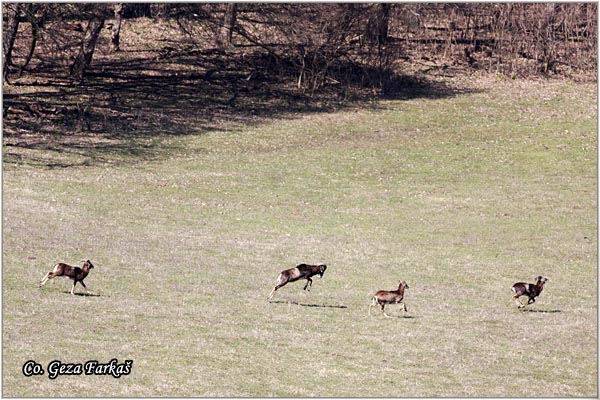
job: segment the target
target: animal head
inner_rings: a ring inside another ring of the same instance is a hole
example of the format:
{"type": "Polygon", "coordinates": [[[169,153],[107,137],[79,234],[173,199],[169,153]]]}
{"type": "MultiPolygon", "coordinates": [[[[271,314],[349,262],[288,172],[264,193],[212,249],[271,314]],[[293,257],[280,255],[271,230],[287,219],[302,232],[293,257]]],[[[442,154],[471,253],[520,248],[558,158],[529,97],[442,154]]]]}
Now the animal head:
{"type": "Polygon", "coordinates": [[[536,282],[539,283],[543,284],[542,285],[549,281],[549,278],[542,276],[537,276],[536,278],[536,282]]]}
{"type": "Polygon", "coordinates": [[[399,285],[404,287],[405,289],[409,289],[409,285],[404,281],[400,281],[399,284],[399,285]]]}
{"type": "Polygon", "coordinates": [[[319,272],[321,279],[324,273],[327,268],[328,267],[324,264],[320,264],[322,265],[319,265],[319,271],[321,272],[319,272]]]}
{"type": "Polygon", "coordinates": [[[90,260],[88,259],[80,261],[84,264],[82,265],[86,266],[86,264],[89,269],[95,268],[94,267],[90,260]]]}

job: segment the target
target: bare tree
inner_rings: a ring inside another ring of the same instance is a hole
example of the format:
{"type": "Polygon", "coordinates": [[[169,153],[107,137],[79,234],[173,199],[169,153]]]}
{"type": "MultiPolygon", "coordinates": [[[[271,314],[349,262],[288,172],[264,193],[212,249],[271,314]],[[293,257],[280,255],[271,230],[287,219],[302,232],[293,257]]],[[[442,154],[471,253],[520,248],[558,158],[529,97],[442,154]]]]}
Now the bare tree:
{"type": "Polygon", "coordinates": [[[388,37],[388,28],[390,9],[390,3],[373,3],[371,11],[367,24],[366,35],[367,40],[376,44],[384,44],[388,37]]]}
{"type": "Polygon", "coordinates": [[[79,52],[70,68],[70,76],[80,81],[84,79],[85,72],[91,63],[98,38],[104,23],[104,16],[99,13],[93,12],[88,22],[87,28],[86,28],[79,52]]]}
{"type": "MultiPolygon", "coordinates": [[[[267,54],[270,65],[264,68],[271,74],[277,73],[293,81],[300,90],[312,92],[324,86],[356,85],[366,87],[384,87],[386,79],[392,82],[403,61],[432,70],[460,64],[493,72],[517,74],[564,73],[597,70],[597,5],[593,3],[510,3],[506,4],[472,3],[457,4],[423,3],[408,4],[396,3],[260,3],[172,3],[160,5],[148,3],[114,3],[109,6],[98,3],[9,3],[3,7],[3,80],[7,79],[9,70],[19,60],[20,73],[31,63],[44,68],[66,68],[71,77],[81,80],[90,65],[105,18],[114,18],[109,46],[112,51],[119,51],[121,22],[123,18],[150,18],[159,23],[176,23],[198,49],[216,46],[222,49],[231,48],[233,39],[248,46],[243,49],[267,54]]],[[[219,57],[236,57],[235,50],[219,57]]]]}
{"type": "Polygon", "coordinates": [[[46,10],[43,4],[37,3],[29,3],[24,11],[25,15],[25,18],[30,25],[31,31],[31,40],[28,53],[23,63],[19,68],[19,72],[18,76],[21,77],[23,73],[31,61],[35,51],[37,43],[40,38],[46,16],[46,10]]]}
{"type": "Polygon", "coordinates": [[[123,15],[124,3],[116,3],[114,6],[114,11],[115,21],[112,27],[111,34],[111,38],[112,52],[116,52],[120,50],[120,34],[121,24],[123,15]]]}
{"type": "Polygon", "coordinates": [[[11,63],[11,58],[14,45],[18,30],[21,10],[21,3],[9,3],[4,6],[8,9],[7,23],[6,26],[7,28],[4,34],[3,47],[3,81],[7,80],[8,72],[8,68],[11,63]]]}
{"type": "Polygon", "coordinates": [[[222,24],[217,34],[216,39],[216,43],[218,48],[223,49],[228,48],[232,46],[232,34],[234,27],[236,19],[237,9],[237,3],[226,3],[225,10],[222,24]]]}

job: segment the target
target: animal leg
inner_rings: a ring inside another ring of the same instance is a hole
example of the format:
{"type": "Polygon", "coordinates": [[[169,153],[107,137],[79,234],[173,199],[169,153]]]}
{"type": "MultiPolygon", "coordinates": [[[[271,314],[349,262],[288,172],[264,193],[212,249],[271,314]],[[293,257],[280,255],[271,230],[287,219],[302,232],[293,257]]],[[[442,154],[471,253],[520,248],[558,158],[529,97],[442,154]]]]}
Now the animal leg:
{"type": "Polygon", "coordinates": [[[39,286],[40,287],[44,286],[48,281],[49,280],[53,278],[52,272],[48,272],[41,280],[39,286]]]}
{"type": "Polygon", "coordinates": [[[524,306],[520,301],[518,298],[518,296],[513,296],[513,298],[518,307],[519,308],[523,308],[524,306]]]}
{"type": "Polygon", "coordinates": [[[275,285],[273,289],[269,295],[268,299],[271,300],[271,299],[276,291],[281,287],[285,285],[285,283],[281,284],[282,283],[279,283],[275,285]]]}
{"type": "Polygon", "coordinates": [[[312,279],[310,278],[306,278],[307,280],[307,282],[304,288],[304,290],[307,290],[307,287],[310,292],[310,288],[308,287],[312,286],[312,279]]]}
{"type": "Polygon", "coordinates": [[[41,281],[40,286],[40,287],[44,285],[50,280],[56,277],[58,275],[56,275],[52,272],[48,272],[42,281],[44,282],[42,283],[41,281]]]}
{"type": "Polygon", "coordinates": [[[280,274],[277,279],[276,284],[273,289],[269,295],[268,299],[271,300],[275,292],[276,291],[281,287],[285,285],[287,282],[283,276],[284,275],[280,274]]]}
{"type": "Polygon", "coordinates": [[[382,303],[381,305],[381,309],[384,316],[389,318],[390,316],[386,314],[384,310],[385,304],[386,303],[382,303]]]}
{"type": "Polygon", "coordinates": [[[371,304],[369,306],[368,315],[371,316],[371,309],[372,307],[377,305],[377,300],[376,296],[373,296],[371,300],[371,304]]]}
{"type": "Polygon", "coordinates": [[[528,301],[528,304],[531,304],[535,302],[536,301],[534,297],[530,297],[528,301]]]}
{"type": "Polygon", "coordinates": [[[405,303],[403,303],[403,307],[405,312],[408,312],[407,307],[405,303]]]}
{"type": "Polygon", "coordinates": [[[72,294],[70,295],[74,295],[74,291],[77,281],[74,281],[73,284],[72,288],[70,293],[72,294]]]}
{"type": "Polygon", "coordinates": [[[83,281],[84,280],[80,281],[81,284],[84,288],[88,294],[91,294],[91,292],[87,287],[83,281]]]}

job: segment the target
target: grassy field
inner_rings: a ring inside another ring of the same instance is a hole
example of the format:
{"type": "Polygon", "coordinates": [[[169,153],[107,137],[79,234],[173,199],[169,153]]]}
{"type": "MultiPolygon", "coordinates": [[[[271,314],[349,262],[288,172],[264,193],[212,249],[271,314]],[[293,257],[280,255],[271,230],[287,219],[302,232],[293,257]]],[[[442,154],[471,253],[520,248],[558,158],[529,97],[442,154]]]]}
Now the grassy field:
{"type": "Polygon", "coordinates": [[[66,149],[4,147],[3,183],[3,396],[100,396],[302,396],[387,397],[428,396],[597,397],[597,110],[596,85],[551,81],[475,81],[463,93],[378,102],[366,107],[268,121],[254,126],[223,125],[223,129],[177,136],[132,138],[130,142],[100,143],[66,149]],[[23,376],[22,365],[31,359],[45,367],[54,359],[67,363],[106,362],[134,360],[131,373],[118,379],[108,376],[23,376]],[[95,266],[86,282],[95,296],[70,296],[70,283],[59,278],[38,290],[37,281],[57,262],[75,263],[89,257],[95,266]],[[299,281],[278,290],[271,304],[266,299],[280,271],[303,262],[328,264],[327,272],[305,293],[299,281]],[[407,314],[394,305],[385,310],[394,317],[366,316],[370,297],[378,289],[394,289],[401,278],[411,285],[406,294],[407,314]],[[536,303],[521,311],[512,303],[510,285],[519,280],[530,281],[540,273],[551,279],[536,303]]]}

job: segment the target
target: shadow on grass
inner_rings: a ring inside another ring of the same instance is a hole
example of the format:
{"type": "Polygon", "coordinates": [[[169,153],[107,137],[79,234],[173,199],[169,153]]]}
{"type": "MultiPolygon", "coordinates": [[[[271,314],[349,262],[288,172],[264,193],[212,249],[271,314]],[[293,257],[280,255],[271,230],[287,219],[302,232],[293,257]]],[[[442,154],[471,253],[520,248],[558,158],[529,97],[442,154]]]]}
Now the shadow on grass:
{"type": "Polygon", "coordinates": [[[290,304],[297,305],[305,307],[328,308],[346,309],[348,307],[344,305],[336,305],[320,304],[302,303],[294,301],[286,301],[278,300],[276,301],[270,301],[270,303],[279,304],[290,304]]]}
{"type": "MultiPolygon", "coordinates": [[[[382,317],[382,319],[414,319],[419,318],[418,316],[410,315],[392,315],[389,317],[382,317]]],[[[372,318],[376,318],[378,316],[373,315],[369,316],[372,318]]]]}
{"type": "Polygon", "coordinates": [[[552,310],[534,309],[522,309],[519,311],[529,313],[559,313],[563,311],[556,309],[552,310]]]}
{"type": "MultiPolygon", "coordinates": [[[[75,292],[74,294],[75,296],[86,297],[102,297],[102,295],[93,293],[87,293],[79,292],[75,292]]],[[[63,293],[67,294],[71,294],[70,291],[63,291],[63,293]]]]}
{"type": "Polygon", "coordinates": [[[274,71],[273,61],[259,50],[225,53],[208,50],[186,50],[184,45],[181,52],[169,51],[167,57],[160,49],[143,57],[122,52],[125,56],[118,60],[107,57],[96,60],[84,82],[79,85],[73,84],[58,66],[39,67],[29,78],[14,82],[8,91],[4,88],[3,108],[4,158],[5,163],[44,165],[49,168],[82,167],[108,163],[112,165],[167,158],[179,149],[169,138],[205,134],[212,131],[233,132],[274,119],[293,119],[305,114],[331,112],[355,107],[377,109],[381,106],[372,98],[405,100],[417,98],[442,98],[462,95],[466,91],[436,82],[403,75],[394,76],[384,94],[376,95],[372,89],[331,85],[311,94],[296,87],[296,70],[274,71]]]}

